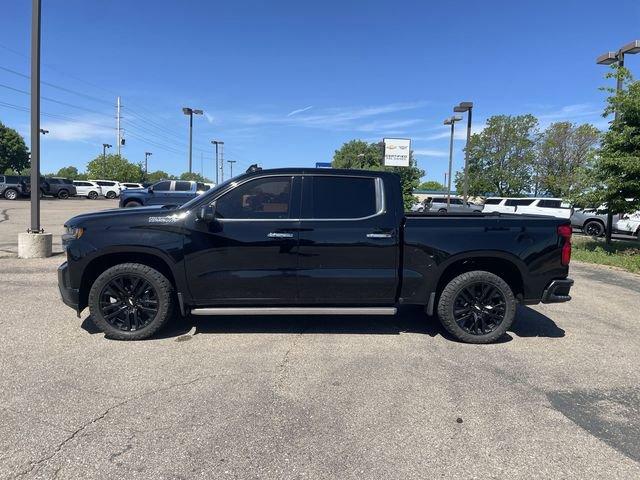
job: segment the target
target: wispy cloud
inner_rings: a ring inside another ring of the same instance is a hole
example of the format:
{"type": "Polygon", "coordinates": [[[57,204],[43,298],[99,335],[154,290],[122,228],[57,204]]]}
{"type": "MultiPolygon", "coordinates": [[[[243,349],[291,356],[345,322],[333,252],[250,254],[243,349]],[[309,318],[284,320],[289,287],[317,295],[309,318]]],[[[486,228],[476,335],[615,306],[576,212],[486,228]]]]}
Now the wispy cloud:
{"type": "Polygon", "coordinates": [[[555,110],[542,113],[537,115],[538,119],[541,121],[560,121],[564,120],[568,121],[574,119],[578,119],[586,117],[591,117],[598,116],[602,113],[602,109],[588,103],[584,103],[582,104],[577,104],[567,105],[555,110]]]}
{"type": "Polygon", "coordinates": [[[294,110],[288,113],[286,117],[290,117],[304,112],[309,110],[313,108],[313,106],[308,106],[303,108],[294,110]]]}
{"type": "Polygon", "coordinates": [[[115,128],[109,128],[99,123],[93,117],[88,117],[83,119],[64,121],[51,121],[42,123],[42,128],[49,131],[47,137],[52,140],[69,141],[83,141],[101,139],[115,135],[115,128]]]}
{"type": "Polygon", "coordinates": [[[204,114],[209,124],[213,124],[215,121],[215,117],[207,112],[205,110],[204,114]]]}
{"type": "Polygon", "coordinates": [[[433,157],[446,157],[448,154],[448,152],[443,150],[427,149],[417,149],[413,150],[414,155],[418,156],[433,157]]]}

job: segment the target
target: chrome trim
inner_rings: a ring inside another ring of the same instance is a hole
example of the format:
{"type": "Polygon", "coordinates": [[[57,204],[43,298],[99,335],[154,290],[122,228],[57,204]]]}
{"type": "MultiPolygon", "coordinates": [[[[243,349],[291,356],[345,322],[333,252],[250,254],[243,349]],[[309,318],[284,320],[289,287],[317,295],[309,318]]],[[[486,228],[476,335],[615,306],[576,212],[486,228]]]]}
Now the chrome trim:
{"type": "Polygon", "coordinates": [[[191,315],[291,315],[395,315],[397,311],[397,307],[261,307],[211,307],[209,308],[196,308],[191,310],[191,315]]]}
{"type": "Polygon", "coordinates": [[[293,233],[281,232],[271,232],[267,234],[268,239],[269,238],[292,238],[294,237],[293,233]]]}
{"type": "Polygon", "coordinates": [[[392,238],[393,236],[393,234],[389,233],[370,233],[365,236],[368,238],[379,239],[388,238],[392,238]]]}

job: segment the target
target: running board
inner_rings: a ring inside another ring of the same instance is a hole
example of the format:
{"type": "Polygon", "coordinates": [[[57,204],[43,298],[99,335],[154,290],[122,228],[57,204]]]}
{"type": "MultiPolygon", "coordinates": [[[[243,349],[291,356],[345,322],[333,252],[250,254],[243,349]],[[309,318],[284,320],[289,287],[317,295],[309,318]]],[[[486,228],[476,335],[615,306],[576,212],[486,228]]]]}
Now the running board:
{"type": "Polygon", "coordinates": [[[206,316],[207,315],[395,315],[397,311],[397,307],[328,307],[324,308],[308,307],[215,307],[211,308],[198,308],[190,310],[192,315],[206,316]]]}

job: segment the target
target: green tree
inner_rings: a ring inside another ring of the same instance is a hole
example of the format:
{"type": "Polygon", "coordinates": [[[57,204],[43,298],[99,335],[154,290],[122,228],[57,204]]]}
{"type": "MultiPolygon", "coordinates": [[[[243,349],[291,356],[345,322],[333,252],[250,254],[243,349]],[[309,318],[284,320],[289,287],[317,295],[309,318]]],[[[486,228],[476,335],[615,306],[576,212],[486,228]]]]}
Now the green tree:
{"type": "Polygon", "coordinates": [[[0,121],[0,172],[4,172],[9,169],[15,172],[23,173],[21,172],[30,166],[29,153],[23,138],[16,130],[7,127],[0,121]]]}
{"type": "Polygon", "coordinates": [[[185,172],[180,175],[179,180],[197,181],[195,182],[211,183],[211,180],[203,176],[198,173],[194,172],[188,173],[190,172],[185,172]]]}
{"type": "Polygon", "coordinates": [[[586,179],[582,172],[592,167],[600,134],[599,130],[593,126],[588,124],[576,125],[570,122],[560,122],[552,124],[539,135],[536,142],[536,160],[534,166],[534,193],[536,197],[540,191],[556,197],[569,198],[573,192],[580,192],[584,190],[586,179]]]}
{"type": "Polygon", "coordinates": [[[629,212],[640,209],[640,81],[633,81],[626,68],[616,68],[613,73],[608,74],[607,78],[621,78],[624,86],[619,93],[612,89],[606,89],[610,94],[603,116],[608,116],[616,112],[617,114],[604,136],[592,169],[587,170],[585,176],[591,180],[590,188],[575,197],[577,204],[594,206],[605,204],[613,214],[629,212]]]}
{"type": "Polygon", "coordinates": [[[422,183],[418,186],[418,189],[423,190],[438,191],[442,191],[446,189],[446,186],[445,186],[439,182],[434,180],[429,180],[422,183]]]}
{"type": "Polygon", "coordinates": [[[381,170],[393,172],[399,175],[402,187],[403,200],[405,209],[409,209],[417,200],[412,192],[418,187],[420,178],[424,175],[424,172],[418,168],[412,151],[410,154],[410,167],[384,167],[384,143],[368,143],[361,140],[352,140],[342,145],[342,147],[335,152],[332,164],[333,168],[344,168],[374,170],[381,170]]]}
{"type": "Polygon", "coordinates": [[[147,181],[153,183],[163,180],[171,180],[176,178],[176,177],[164,171],[160,170],[156,170],[148,173],[146,182],[147,181]]]}
{"type": "Polygon", "coordinates": [[[73,166],[66,166],[68,167],[63,167],[58,170],[58,172],[53,176],[67,178],[73,180],[87,180],[87,174],[79,172],[77,168],[73,166]]]}
{"type": "Polygon", "coordinates": [[[88,163],[87,168],[87,172],[88,178],[95,179],[105,179],[123,182],[139,182],[143,181],[144,172],[141,164],[135,164],[130,162],[123,157],[116,154],[110,154],[105,156],[100,155],[88,163]]]}
{"type": "MultiPolygon", "coordinates": [[[[535,156],[534,143],[537,132],[538,121],[533,115],[527,114],[516,116],[497,115],[489,118],[483,131],[472,135],[469,144],[469,161],[468,166],[469,188],[469,194],[473,196],[483,195],[488,193],[500,196],[520,196],[529,191],[532,185],[532,175],[535,156]]],[[[463,191],[464,176],[463,172],[458,172],[454,181],[458,192],[463,191]]]]}

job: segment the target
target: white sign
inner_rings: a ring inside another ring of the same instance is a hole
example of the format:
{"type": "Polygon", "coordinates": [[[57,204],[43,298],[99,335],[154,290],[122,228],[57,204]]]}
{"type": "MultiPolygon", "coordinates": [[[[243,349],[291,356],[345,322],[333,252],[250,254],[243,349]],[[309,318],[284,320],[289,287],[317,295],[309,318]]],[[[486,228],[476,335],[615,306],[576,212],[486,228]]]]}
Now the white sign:
{"type": "Polygon", "coordinates": [[[385,147],[384,158],[384,166],[393,166],[410,167],[410,157],[411,143],[410,139],[388,138],[383,139],[385,147]]]}

